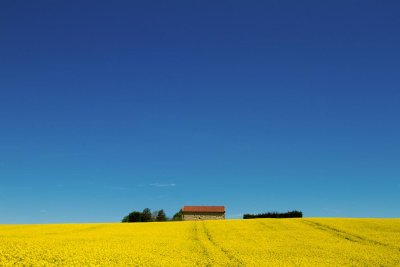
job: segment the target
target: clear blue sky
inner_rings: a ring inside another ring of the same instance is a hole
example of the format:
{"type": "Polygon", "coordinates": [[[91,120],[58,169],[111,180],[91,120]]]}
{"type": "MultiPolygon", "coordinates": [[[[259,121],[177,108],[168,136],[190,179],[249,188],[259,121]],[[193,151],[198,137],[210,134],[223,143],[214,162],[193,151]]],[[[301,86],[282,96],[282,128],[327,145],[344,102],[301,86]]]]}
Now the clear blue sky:
{"type": "Polygon", "coordinates": [[[400,4],[396,1],[219,1],[106,1],[10,1],[0,3],[0,223],[106,222],[119,220],[132,210],[164,208],[170,216],[184,205],[226,205],[228,217],[239,217],[244,213],[300,209],[306,216],[351,217],[400,217],[400,4]]]}

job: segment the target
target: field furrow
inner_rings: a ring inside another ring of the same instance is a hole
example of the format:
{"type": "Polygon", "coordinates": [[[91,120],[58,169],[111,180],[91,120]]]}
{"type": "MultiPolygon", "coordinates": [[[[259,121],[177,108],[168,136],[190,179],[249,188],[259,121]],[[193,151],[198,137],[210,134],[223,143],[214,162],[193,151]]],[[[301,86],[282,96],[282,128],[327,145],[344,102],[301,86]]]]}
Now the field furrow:
{"type": "Polygon", "coordinates": [[[399,250],[400,248],[386,243],[371,239],[368,238],[364,236],[357,235],[353,233],[351,233],[320,223],[308,220],[303,220],[301,221],[305,223],[316,229],[329,232],[341,238],[354,242],[365,243],[369,244],[382,246],[392,248],[396,250],[399,250]]]}
{"type": "Polygon", "coordinates": [[[234,255],[234,252],[232,252],[223,247],[221,244],[217,244],[210,233],[206,226],[206,223],[203,221],[201,224],[203,230],[206,238],[214,247],[222,252],[225,256],[225,257],[229,259],[229,266],[243,266],[244,264],[241,260],[234,255]]]}

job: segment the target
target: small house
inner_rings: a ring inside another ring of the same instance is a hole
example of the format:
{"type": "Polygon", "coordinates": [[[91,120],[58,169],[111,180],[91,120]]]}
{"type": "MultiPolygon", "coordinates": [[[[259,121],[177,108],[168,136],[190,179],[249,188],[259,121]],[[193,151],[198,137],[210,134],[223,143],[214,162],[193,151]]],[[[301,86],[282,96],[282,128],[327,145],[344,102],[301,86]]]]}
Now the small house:
{"type": "Polygon", "coordinates": [[[225,219],[225,207],[223,206],[184,206],[182,209],[182,220],[186,221],[203,220],[221,220],[225,219]]]}

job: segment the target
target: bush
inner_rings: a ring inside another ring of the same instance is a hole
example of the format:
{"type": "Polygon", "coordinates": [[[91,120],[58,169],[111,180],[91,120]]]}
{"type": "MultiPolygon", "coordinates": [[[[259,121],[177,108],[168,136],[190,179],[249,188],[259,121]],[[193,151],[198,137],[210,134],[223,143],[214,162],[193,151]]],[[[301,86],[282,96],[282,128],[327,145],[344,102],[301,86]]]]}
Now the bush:
{"type": "Polygon", "coordinates": [[[145,222],[162,221],[166,221],[168,220],[164,210],[155,211],[153,215],[151,211],[149,208],[145,208],[142,212],[137,211],[133,211],[126,216],[120,221],[123,222],[145,222]]]}
{"type": "Polygon", "coordinates": [[[141,222],[142,220],[142,216],[141,212],[135,211],[131,212],[128,216],[128,222],[141,222]]]}
{"type": "Polygon", "coordinates": [[[301,211],[293,210],[295,211],[289,211],[285,213],[271,212],[255,214],[245,214],[243,215],[243,219],[265,218],[302,218],[303,215],[301,211]]]}

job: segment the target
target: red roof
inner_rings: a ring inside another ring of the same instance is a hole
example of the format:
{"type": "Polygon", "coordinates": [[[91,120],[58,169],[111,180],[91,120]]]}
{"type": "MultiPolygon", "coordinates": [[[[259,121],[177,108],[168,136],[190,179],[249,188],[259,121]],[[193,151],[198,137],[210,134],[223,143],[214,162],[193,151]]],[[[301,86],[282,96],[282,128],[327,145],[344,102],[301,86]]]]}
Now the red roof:
{"type": "Polygon", "coordinates": [[[224,213],[225,211],[225,207],[223,206],[184,206],[182,209],[183,212],[213,212],[220,213],[220,212],[224,213]]]}

